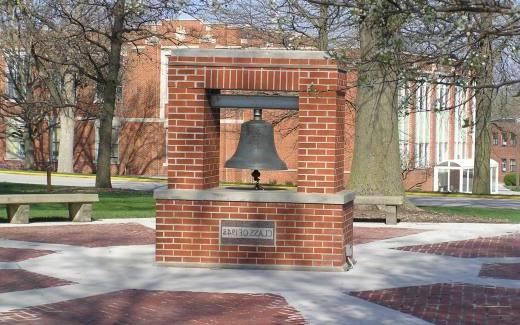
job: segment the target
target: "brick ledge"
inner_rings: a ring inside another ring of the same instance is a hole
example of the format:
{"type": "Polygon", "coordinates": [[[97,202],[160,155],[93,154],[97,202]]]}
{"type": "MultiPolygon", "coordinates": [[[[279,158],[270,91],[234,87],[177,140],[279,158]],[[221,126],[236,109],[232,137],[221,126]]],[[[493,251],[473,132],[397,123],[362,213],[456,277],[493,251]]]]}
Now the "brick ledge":
{"type": "Polygon", "coordinates": [[[287,265],[265,264],[248,264],[214,263],[206,263],[162,262],[156,262],[154,263],[158,266],[169,267],[196,268],[202,268],[225,269],[261,269],[266,270],[289,271],[308,271],[331,272],[345,272],[351,269],[346,262],[343,266],[338,267],[320,266],[309,266],[287,265]]]}
{"type": "Polygon", "coordinates": [[[354,193],[346,190],[331,194],[307,193],[296,192],[291,190],[278,190],[268,191],[242,190],[223,188],[216,188],[205,190],[191,190],[161,189],[153,191],[155,200],[180,200],[203,201],[221,201],[244,202],[258,202],[283,203],[320,204],[343,205],[353,201],[355,197],[354,193]]]}
{"type": "Polygon", "coordinates": [[[189,48],[176,48],[171,50],[171,55],[177,56],[194,57],[221,57],[244,58],[263,58],[286,59],[309,59],[320,60],[333,59],[326,51],[298,50],[275,49],[271,50],[259,49],[211,49],[189,48]]]}

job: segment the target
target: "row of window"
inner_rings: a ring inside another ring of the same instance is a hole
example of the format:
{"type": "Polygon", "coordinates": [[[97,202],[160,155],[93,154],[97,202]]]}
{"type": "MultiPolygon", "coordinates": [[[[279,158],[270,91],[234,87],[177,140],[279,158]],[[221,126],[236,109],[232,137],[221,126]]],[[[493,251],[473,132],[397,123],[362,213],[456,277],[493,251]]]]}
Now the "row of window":
{"type": "Polygon", "coordinates": [[[508,160],[506,159],[502,159],[501,164],[502,171],[505,172],[510,171],[508,172],[516,172],[517,170],[517,164],[516,159],[509,159],[509,171],[508,169],[508,160]]]}
{"type": "MultiPolygon", "coordinates": [[[[6,125],[7,125],[6,132],[6,160],[23,160],[25,157],[25,147],[22,135],[23,131],[23,124],[20,122],[13,119],[8,119],[6,125]]],[[[111,164],[119,164],[119,138],[120,126],[113,126],[112,132],[111,155],[111,164]]],[[[51,128],[51,161],[57,161],[59,152],[60,138],[61,130],[59,126],[57,127],[51,128]]],[[[95,156],[97,160],[99,140],[99,127],[96,122],[95,147],[95,156]]]]}
{"type": "MultiPolygon", "coordinates": [[[[501,132],[501,140],[502,138],[501,145],[504,146],[516,146],[517,144],[517,135],[513,133],[505,132],[501,132]]],[[[499,145],[499,135],[497,132],[493,132],[492,135],[492,144],[495,146],[499,145]]]]}
{"type": "MultiPolygon", "coordinates": [[[[28,69],[26,63],[14,62],[6,62],[7,64],[5,71],[5,84],[4,91],[7,98],[14,100],[22,99],[24,97],[26,90],[26,84],[28,77],[23,75],[28,73],[28,69]]],[[[98,103],[102,102],[104,88],[98,83],[95,88],[93,102],[98,103]]],[[[123,87],[120,83],[116,88],[116,102],[122,102],[123,94],[123,87]]],[[[60,90],[64,88],[64,80],[60,76],[60,80],[55,80],[60,90]]]]}
{"type": "Polygon", "coordinates": [[[415,168],[423,168],[428,166],[430,161],[430,151],[431,145],[435,145],[435,162],[439,163],[448,159],[449,141],[451,135],[455,141],[453,150],[455,159],[466,159],[471,158],[467,152],[467,143],[471,140],[468,133],[472,130],[467,127],[467,120],[472,118],[471,113],[466,112],[466,95],[463,87],[455,87],[455,104],[453,108],[455,117],[455,126],[453,131],[450,130],[449,123],[451,107],[449,107],[449,89],[447,85],[439,84],[433,85],[427,82],[423,82],[415,89],[415,126],[410,123],[409,113],[410,99],[410,87],[403,87],[399,93],[401,107],[401,113],[399,119],[399,138],[403,169],[408,168],[411,160],[415,168]],[[432,117],[432,111],[435,111],[435,143],[431,143],[431,134],[430,121],[432,117]],[[436,99],[432,106],[430,92],[436,90],[436,99]],[[410,141],[414,147],[415,151],[414,157],[410,157],[410,141]],[[411,127],[416,128],[411,131],[411,127]]]}

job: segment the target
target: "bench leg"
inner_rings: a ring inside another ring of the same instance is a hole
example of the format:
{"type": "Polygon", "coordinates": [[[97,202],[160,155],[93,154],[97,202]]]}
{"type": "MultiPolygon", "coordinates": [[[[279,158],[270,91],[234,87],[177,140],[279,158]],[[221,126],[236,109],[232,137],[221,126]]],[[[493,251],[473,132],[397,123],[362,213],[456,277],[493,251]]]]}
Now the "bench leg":
{"type": "Polygon", "coordinates": [[[15,224],[25,224],[29,223],[29,219],[30,207],[29,205],[13,204],[8,204],[6,207],[7,214],[9,222],[15,224]]]}
{"type": "Polygon", "coordinates": [[[92,204],[86,203],[70,203],[68,204],[69,212],[69,218],[74,222],[89,222],[91,221],[92,209],[92,204]]]}
{"type": "Polygon", "coordinates": [[[397,223],[397,206],[381,205],[377,207],[379,208],[379,209],[385,212],[385,223],[388,225],[396,225],[397,223]]]}

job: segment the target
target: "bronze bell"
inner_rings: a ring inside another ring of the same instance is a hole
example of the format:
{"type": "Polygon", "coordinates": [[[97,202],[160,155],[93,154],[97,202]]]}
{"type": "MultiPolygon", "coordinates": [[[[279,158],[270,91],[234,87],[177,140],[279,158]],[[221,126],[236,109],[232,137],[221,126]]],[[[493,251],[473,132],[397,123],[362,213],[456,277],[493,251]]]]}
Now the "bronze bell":
{"type": "Polygon", "coordinates": [[[261,120],[261,109],[255,109],[254,120],[249,121],[242,124],[241,129],[240,137],[237,149],[233,156],[223,165],[227,168],[261,170],[288,170],[287,165],[279,158],[274,141],[274,130],[272,125],[265,121],[261,120]]]}

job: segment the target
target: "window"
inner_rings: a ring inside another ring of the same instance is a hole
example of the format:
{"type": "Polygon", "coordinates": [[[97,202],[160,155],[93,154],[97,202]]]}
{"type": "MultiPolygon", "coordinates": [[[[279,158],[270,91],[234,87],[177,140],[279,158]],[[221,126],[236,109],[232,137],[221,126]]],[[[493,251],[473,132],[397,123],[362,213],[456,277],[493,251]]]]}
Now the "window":
{"type": "Polygon", "coordinates": [[[507,159],[502,159],[502,171],[505,172],[507,171],[507,159]]]}
{"type": "Polygon", "coordinates": [[[205,34],[207,35],[203,35],[200,39],[201,42],[206,43],[216,43],[216,39],[210,34],[205,34]]]}
{"type": "Polygon", "coordinates": [[[410,123],[408,107],[409,94],[409,90],[406,86],[402,86],[399,90],[399,141],[401,160],[401,169],[405,171],[408,167],[409,159],[410,159],[409,152],[409,127],[410,123]]]}
{"type": "MultiPolygon", "coordinates": [[[[103,102],[104,94],[104,85],[100,84],[96,84],[96,88],[95,90],[93,102],[96,103],[101,103],[103,102]]],[[[120,103],[122,101],[123,97],[123,86],[120,82],[120,84],[116,86],[116,90],[115,94],[116,98],[116,103],[120,103]]]]}
{"type": "Polygon", "coordinates": [[[6,119],[6,160],[21,160],[25,158],[25,147],[22,135],[23,131],[23,123],[17,120],[10,118],[12,119],[6,119]]]}
{"type": "Polygon", "coordinates": [[[510,172],[516,172],[517,168],[516,170],[516,160],[514,159],[510,159],[510,172]]]}
{"type": "Polygon", "coordinates": [[[15,81],[11,71],[8,71],[6,75],[6,80],[5,93],[8,98],[13,99],[18,99],[18,93],[16,89],[15,81]]]}
{"type": "Polygon", "coordinates": [[[511,146],[516,146],[517,144],[517,135],[513,133],[510,134],[511,146]]]}
{"type": "Polygon", "coordinates": [[[496,146],[497,144],[498,146],[498,133],[494,132],[492,134],[492,144],[496,146]]]}
{"type": "Polygon", "coordinates": [[[120,85],[116,86],[116,103],[118,103],[122,102],[123,98],[123,86],[122,84],[118,84],[120,85]]]}
{"type": "Polygon", "coordinates": [[[429,101],[428,98],[428,83],[422,82],[418,87],[416,91],[416,125],[415,148],[415,167],[427,167],[429,160],[430,129],[430,112],[428,108],[429,101]]]}
{"type": "MultiPolygon", "coordinates": [[[[115,117],[114,119],[112,128],[111,145],[111,164],[119,164],[119,139],[120,127],[119,122],[115,117]]],[[[99,120],[96,121],[95,154],[96,160],[97,160],[99,148],[99,120]]]]}
{"type": "Polygon", "coordinates": [[[118,164],[119,162],[119,137],[120,127],[118,126],[113,126],[112,129],[111,150],[111,163],[114,164],[118,164]]]}
{"type": "Polygon", "coordinates": [[[9,63],[6,69],[6,80],[5,93],[7,98],[14,100],[21,99],[25,92],[25,84],[26,80],[24,80],[23,75],[23,71],[25,70],[25,66],[23,63],[20,67],[14,60],[7,60],[14,62],[9,63]]]}
{"type": "Polygon", "coordinates": [[[50,129],[51,135],[51,160],[53,161],[57,161],[58,159],[59,151],[60,137],[61,133],[61,129],[60,127],[56,125],[50,129]]]}
{"type": "Polygon", "coordinates": [[[180,26],[176,28],[176,39],[180,41],[184,41],[186,38],[187,33],[185,28],[182,26],[180,26]]]}
{"type": "Polygon", "coordinates": [[[507,146],[508,137],[507,136],[507,132],[502,132],[502,146],[507,146]]]}
{"type": "Polygon", "coordinates": [[[436,124],[436,161],[439,163],[445,161],[448,157],[449,129],[449,122],[448,99],[448,86],[443,84],[438,84],[436,88],[437,88],[437,103],[436,124]]]}
{"type": "Polygon", "coordinates": [[[454,159],[466,159],[466,149],[467,129],[465,126],[465,121],[467,117],[465,110],[465,91],[462,87],[456,86],[454,115],[455,114],[454,142],[455,147],[454,150],[454,159]]]}
{"type": "Polygon", "coordinates": [[[160,43],[160,38],[154,35],[155,36],[153,36],[146,38],[145,43],[148,44],[152,45],[156,45],[160,43]]]}
{"type": "Polygon", "coordinates": [[[97,83],[95,89],[93,102],[96,103],[101,103],[103,100],[104,93],[103,95],[104,88],[101,84],[97,83]]]}

